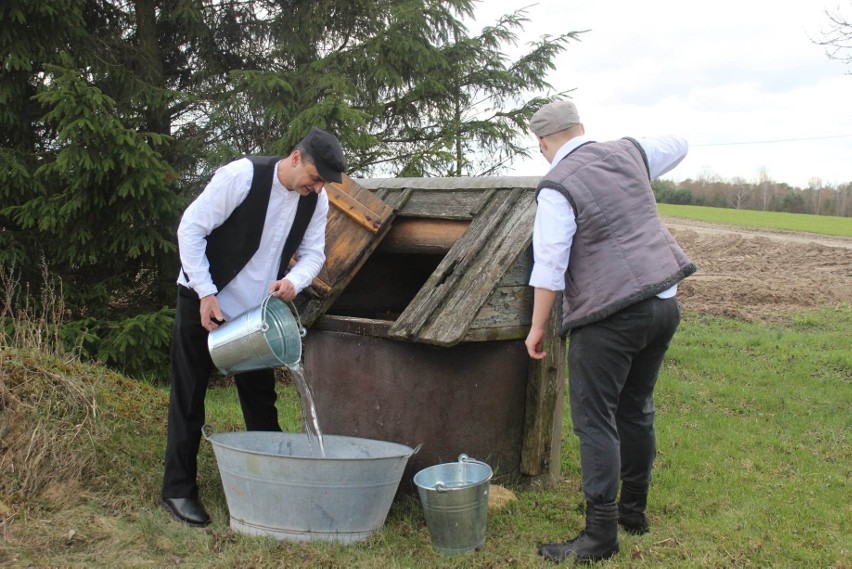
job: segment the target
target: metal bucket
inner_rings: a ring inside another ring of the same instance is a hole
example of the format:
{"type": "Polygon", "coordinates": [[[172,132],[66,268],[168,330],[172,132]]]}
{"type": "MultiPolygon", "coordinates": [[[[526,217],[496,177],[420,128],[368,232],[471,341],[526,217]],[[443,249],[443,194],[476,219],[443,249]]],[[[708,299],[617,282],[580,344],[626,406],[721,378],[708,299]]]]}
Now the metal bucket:
{"type": "Polygon", "coordinates": [[[260,306],[245,312],[215,329],[208,336],[208,348],[214,365],[225,375],[253,370],[295,365],[301,360],[302,340],[306,332],[300,322],[295,307],[276,297],[268,296],[260,306]]]}
{"type": "Polygon", "coordinates": [[[466,553],[482,547],[485,543],[488,506],[488,497],[492,470],[488,464],[470,458],[462,453],[456,463],[448,463],[432,466],[419,471],[414,477],[414,482],[418,490],[430,534],[432,546],[439,553],[449,555],[466,553]]]}
{"type": "Polygon", "coordinates": [[[409,457],[417,451],[405,445],[377,440],[331,435],[324,436],[324,456],[312,446],[304,433],[261,432],[257,431],[208,434],[205,426],[204,436],[213,445],[230,516],[230,527],[239,533],[267,536],[281,540],[300,541],[321,540],[347,543],[365,540],[375,531],[383,526],[409,457]]]}

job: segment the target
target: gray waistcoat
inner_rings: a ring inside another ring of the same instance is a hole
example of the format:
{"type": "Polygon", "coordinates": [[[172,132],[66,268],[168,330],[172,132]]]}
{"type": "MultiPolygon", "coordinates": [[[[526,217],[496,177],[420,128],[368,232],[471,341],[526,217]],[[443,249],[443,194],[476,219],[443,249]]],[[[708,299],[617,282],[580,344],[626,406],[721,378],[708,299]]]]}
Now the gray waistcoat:
{"type": "Polygon", "coordinates": [[[565,335],[572,329],[601,320],[634,303],[653,297],[695,272],[696,267],[677,244],[659,218],[644,154],[638,144],[629,138],[616,141],[585,144],[576,149],[558,163],[542,180],[537,191],[546,188],[557,190],[570,202],[576,218],[577,230],[573,240],[563,299],[563,313],[560,334],[565,335]]]}

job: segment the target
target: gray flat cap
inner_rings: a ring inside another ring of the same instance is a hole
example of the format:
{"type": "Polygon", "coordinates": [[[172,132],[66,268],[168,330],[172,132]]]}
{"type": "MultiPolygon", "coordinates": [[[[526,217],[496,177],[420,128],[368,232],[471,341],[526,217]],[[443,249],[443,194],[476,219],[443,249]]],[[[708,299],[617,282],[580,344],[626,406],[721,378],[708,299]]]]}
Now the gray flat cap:
{"type": "Polygon", "coordinates": [[[540,108],[532,117],[530,121],[530,129],[537,137],[544,137],[580,124],[580,119],[575,105],[569,101],[554,101],[540,108]]]}

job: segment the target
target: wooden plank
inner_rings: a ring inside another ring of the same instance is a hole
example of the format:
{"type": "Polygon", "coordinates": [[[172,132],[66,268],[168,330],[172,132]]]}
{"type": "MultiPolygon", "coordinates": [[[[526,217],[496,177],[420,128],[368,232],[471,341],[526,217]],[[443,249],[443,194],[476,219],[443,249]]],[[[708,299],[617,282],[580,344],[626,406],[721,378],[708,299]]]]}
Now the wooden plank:
{"type": "Polygon", "coordinates": [[[482,341],[478,338],[490,338],[498,334],[502,339],[517,338],[524,338],[526,334],[515,336],[518,329],[528,328],[531,321],[533,290],[528,284],[533,261],[532,247],[528,246],[504,276],[492,294],[480,309],[463,341],[482,341]]]}
{"type": "Polygon", "coordinates": [[[500,286],[528,286],[533,264],[533,252],[530,240],[530,244],[527,248],[518,258],[513,265],[504,276],[500,283],[500,286]]]}
{"type": "Polygon", "coordinates": [[[561,295],[558,295],[548,323],[543,349],[548,355],[542,360],[530,359],[526,395],[525,421],[521,452],[520,472],[529,476],[542,476],[559,470],[559,441],[554,439],[561,435],[561,430],[556,427],[557,406],[561,407],[565,378],[565,340],[557,335],[558,324],[561,319],[561,295]]]}
{"type": "Polygon", "coordinates": [[[490,201],[497,190],[493,188],[484,192],[481,196],[474,210],[470,212],[473,217],[478,216],[484,209],[490,201]]]}
{"type": "Polygon", "coordinates": [[[343,332],[361,335],[380,337],[386,337],[388,330],[392,324],[391,321],[331,315],[323,315],[317,319],[314,325],[315,329],[343,332]]]}
{"type": "Polygon", "coordinates": [[[498,287],[479,310],[470,328],[469,333],[477,329],[530,326],[531,320],[532,296],[532,287],[524,286],[498,287]]]}
{"type": "MultiPolygon", "coordinates": [[[[411,191],[411,195],[403,207],[397,207],[400,215],[415,217],[425,217],[447,219],[471,219],[475,216],[472,212],[477,211],[487,190],[471,190],[467,189],[445,190],[432,190],[422,189],[411,191]]],[[[504,190],[496,193],[505,193],[511,190],[504,190]]]]}
{"type": "Polygon", "coordinates": [[[383,219],[381,215],[377,215],[370,209],[335,185],[329,184],[326,189],[330,204],[334,206],[354,220],[363,227],[371,232],[376,233],[380,227],[383,219]]]}
{"type": "Polygon", "coordinates": [[[499,200],[495,200],[491,208],[473,222],[468,230],[456,243],[444,258],[397,321],[390,333],[392,337],[421,340],[418,334],[427,321],[446,299],[448,293],[453,290],[461,279],[472,259],[476,257],[488,238],[498,226],[518,197],[516,194],[503,194],[499,200]]]}
{"type": "Polygon", "coordinates": [[[464,337],[479,310],[494,290],[503,275],[529,245],[535,211],[533,192],[520,190],[498,192],[480,216],[475,219],[468,230],[456,243],[391,329],[389,336],[443,346],[455,345],[464,337]]]}
{"type": "Polygon", "coordinates": [[[400,190],[388,191],[385,187],[376,192],[376,196],[382,196],[381,199],[392,208],[398,212],[404,208],[414,191],[408,187],[400,190]]]}
{"type": "Polygon", "coordinates": [[[395,212],[392,208],[380,200],[371,192],[345,175],[341,184],[327,184],[326,189],[330,203],[329,214],[326,229],[326,261],[319,274],[308,288],[295,301],[304,325],[309,326],[330,306],[369,257],[390,228],[395,212]]]}
{"type": "Polygon", "coordinates": [[[521,340],[525,339],[529,330],[529,326],[516,326],[508,327],[470,329],[462,339],[462,342],[489,342],[515,340],[521,340]]]}
{"type": "Polygon", "coordinates": [[[403,188],[410,188],[432,190],[464,189],[469,190],[509,189],[518,188],[534,191],[541,180],[540,176],[462,176],[458,177],[378,178],[363,178],[356,179],[360,185],[372,191],[383,189],[391,190],[403,188]]]}

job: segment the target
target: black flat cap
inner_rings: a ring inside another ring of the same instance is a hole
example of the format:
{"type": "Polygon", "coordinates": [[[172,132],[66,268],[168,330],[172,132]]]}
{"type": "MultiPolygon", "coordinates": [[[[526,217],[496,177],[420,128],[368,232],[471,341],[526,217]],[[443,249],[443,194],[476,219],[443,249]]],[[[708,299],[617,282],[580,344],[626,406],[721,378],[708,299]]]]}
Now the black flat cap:
{"type": "Polygon", "coordinates": [[[314,126],[299,144],[313,161],[319,174],[324,180],[337,183],[342,182],[342,174],[345,169],[345,160],[342,148],[336,136],[314,126]]]}

